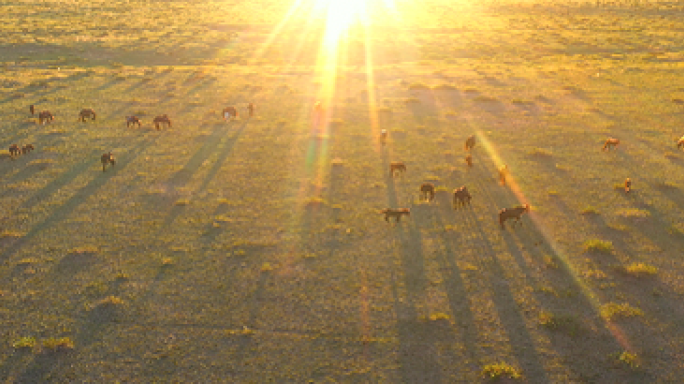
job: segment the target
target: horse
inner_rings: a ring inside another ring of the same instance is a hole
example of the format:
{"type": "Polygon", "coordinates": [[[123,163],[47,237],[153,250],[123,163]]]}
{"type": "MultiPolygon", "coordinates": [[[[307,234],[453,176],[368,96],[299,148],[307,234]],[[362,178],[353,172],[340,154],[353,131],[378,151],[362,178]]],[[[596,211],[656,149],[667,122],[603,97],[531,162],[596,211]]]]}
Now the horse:
{"type": "Polygon", "coordinates": [[[406,171],[406,167],[404,163],[402,162],[391,162],[390,167],[390,176],[394,178],[395,172],[404,172],[406,171]]]}
{"type": "Polygon", "coordinates": [[[236,108],[232,106],[230,106],[223,109],[222,114],[222,115],[226,121],[232,118],[237,118],[238,116],[238,112],[236,108]]]}
{"type": "Polygon", "coordinates": [[[85,123],[86,119],[86,118],[90,118],[91,120],[95,120],[96,118],[96,114],[94,110],[92,109],[82,109],[79,114],[79,120],[85,123]]]}
{"type": "Polygon", "coordinates": [[[530,208],[529,204],[525,204],[524,206],[519,206],[511,208],[504,208],[499,211],[499,222],[501,226],[501,229],[505,229],[504,222],[508,219],[515,219],[517,223],[521,224],[520,219],[524,213],[529,212],[530,208]]]}
{"type": "Polygon", "coordinates": [[[422,199],[429,201],[433,201],[435,194],[435,188],[434,184],[430,183],[423,183],[420,188],[421,195],[422,199]]]}
{"type": "Polygon", "coordinates": [[[127,128],[131,126],[129,125],[133,125],[137,124],[140,129],[141,125],[141,122],[139,118],[135,116],[126,116],[126,120],[127,128]]]}
{"type": "Polygon", "coordinates": [[[46,111],[41,111],[38,116],[39,120],[39,124],[44,124],[45,122],[52,121],[54,120],[54,116],[52,115],[50,111],[44,110],[46,111]]]}
{"type": "Polygon", "coordinates": [[[603,148],[601,149],[605,151],[606,149],[610,150],[612,148],[617,149],[620,143],[620,140],[616,138],[608,138],[605,142],[603,148]]]}
{"type": "Polygon", "coordinates": [[[468,190],[467,190],[466,186],[461,186],[463,187],[458,188],[453,191],[453,206],[455,210],[460,206],[470,205],[471,196],[468,190]]]}
{"type": "Polygon", "coordinates": [[[465,150],[470,150],[475,146],[476,142],[476,140],[475,135],[472,135],[468,137],[465,143],[465,150]]]}
{"type": "Polygon", "coordinates": [[[110,165],[114,166],[116,162],[112,152],[110,152],[102,154],[101,159],[102,166],[103,168],[103,172],[105,172],[107,164],[112,164],[110,165]]]}
{"type": "Polygon", "coordinates": [[[157,130],[161,130],[160,125],[165,124],[168,126],[166,127],[171,127],[172,123],[169,117],[165,114],[160,116],[156,116],[153,121],[157,130]]]}
{"type": "Polygon", "coordinates": [[[405,215],[406,216],[410,216],[410,208],[398,208],[394,209],[390,208],[387,208],[382,210],[379,212],[385,214],[385,219],[388,223],[390,217],[396,217],[396,222],[400,221],[401,216],[405,215]]]}

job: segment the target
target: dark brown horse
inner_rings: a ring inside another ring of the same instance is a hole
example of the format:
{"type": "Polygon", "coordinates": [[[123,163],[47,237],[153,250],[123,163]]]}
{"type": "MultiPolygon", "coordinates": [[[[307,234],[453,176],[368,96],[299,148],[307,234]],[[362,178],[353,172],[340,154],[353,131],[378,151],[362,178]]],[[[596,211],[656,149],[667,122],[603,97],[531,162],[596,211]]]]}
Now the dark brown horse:
{"type": "Polygon", "coordinates": [[[394,177],[396,172],[406,172],[406,167],[404,163],[402,162],[391,162],[390,167],[390,177],[394,177]]]}
{"type": "Polygon", "coordinates": [[[453,206],[455,210],[460,206],[470,205],[471,196],[469,192],[465,186],[455,189],[453,193],[453,206]]]}
{"type": "Polygon", "coordinates": [[[465,150],[470,150],[475,146],[476,142],[476,140],[475,135],[472,135],[468,137],[465,143],[465,150]]]}
{"type": "Polygon", "coordinates": [[[33,145],[31,144],[27,144],[23,146],[22,146],[21,150],[22,154],[26,154],[35,149],[33,145]]]}
{"type": "Polygon", "coordinates": [[[79,114],[79,120],[83,122],[85,122],[87,118],[91,118],[89,119],[94,120],[96,119],[96,114],[94,110],[92,109],[82,109],[79,114]]]}
{"type": "Polygon", "coordinates": [[[21,152],[20,146],[16,144],[12,144],[11,146],[10,144],[9,150],[10,156],[14,157],[15,156],[19,155],[21,152]]]}
{"type": "Polygon", "coordinates": [[[155,117],[153,121],[157,130],[161,130],[160,125],[165,124],[168,126],[166,127],[171,127],[172,123],[169,117],[165,114],[160,116],[155,117]]]}
{"type": "Polygon", "coordinates": [[[52,121],[54,120],[54,116],[52,115],[50,111],[44,110],[46,111],[41,111],[38,116],[39,120],[39,124],[43,124],[46,122],[52,121]]]}
{"type": "Polygon", "coordinates": [[[141,122],[139,118],[135,116],[126,116],[126,120],[127,128],[131,126],[129,125],[133,125],[137,124],[140,129],[141,125],[141,122]]]}
{"type": "Polygon", "coordinates": [[[519,206],[512,208],[504,208],[499,211],[499,222],[502,229],[505,229],[504,222],[508,219],[515,219],[517,223],[523,224],[519,220],[524,213],[529,212],[530,208],[529,204],[525,204],[524,206],[519,206]]]}
{"type": "Polygon", "coordinates": [[[431,202],[434,198],[435,194],[435,188],[434,184],[430,183],[423,183],[420,188],[422,200],[423,199],[431,202]]]}
{"type": "Polygon", "coordinates": [[[379,212],[385,215],[385,219],[388,223],[390,217],[394,217],[396,218],[396,222],[400,222],[401,216],[410,216],[410,208],[398,208],[394,209],[390,208],[387,208],[382,210],[379,212]]]}
{"type": "Polygon", "coordinates": [[[110,164],[114,166],[116,162],[114,156],[112,153],[113,152],[110,152],[102,154],[101,159],[102,166],[103,168],[103,172],[105,172],[106,168],[106,166],[110,164]]]}

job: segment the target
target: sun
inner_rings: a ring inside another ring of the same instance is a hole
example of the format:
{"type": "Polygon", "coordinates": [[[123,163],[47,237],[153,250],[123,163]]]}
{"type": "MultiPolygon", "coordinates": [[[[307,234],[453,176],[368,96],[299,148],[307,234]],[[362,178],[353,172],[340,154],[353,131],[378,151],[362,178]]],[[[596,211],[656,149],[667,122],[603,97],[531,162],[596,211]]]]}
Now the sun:
{"type": "Polygon", "coordinates": [[[326,9],[326,27],[330,35],[338,36],[348,29],[353,23],[361,21],[365,21],[366,11],[366,0],[318,0],[318,5],[326,9]]]}

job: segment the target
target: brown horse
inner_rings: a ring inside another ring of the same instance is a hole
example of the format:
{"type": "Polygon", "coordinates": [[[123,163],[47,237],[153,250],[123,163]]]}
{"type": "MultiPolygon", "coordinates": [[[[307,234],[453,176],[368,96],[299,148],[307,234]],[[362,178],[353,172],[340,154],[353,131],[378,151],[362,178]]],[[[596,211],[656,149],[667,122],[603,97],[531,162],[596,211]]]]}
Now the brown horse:
{"type": "Polygon", "coordinates": [[[383,146],[384,144],[385,146],[388,134],[388,133],[386,129],[382,129],[380,135],[380,141],[383,146]]]}
{"type": "Polygon", "coordinates": [[[161,130],[160,125],[165,124],[168,126],[166,127],[171,127],[172,123],[169,117],[165,114],[160,116],[155,117],[153,121],[157,130],[161,130]]]}
{"type": "Polygon", "coordinates": [[[18,156],[21,152],[20,146],[16,144],[12,144],[11,146],[10,144],[9,150],[10,156],[15,157],[13,156],[18,156]]]}
{"type": "Polygon", "coordinates": [[[406,167],[404,163],[402,162],[391,162],[390,167],[390,177],[394,177],[396,172],[406,172],[406,167]]]}
{"type": "Polygon", "coordinates": [[[682,136],[679,140],[678,138],[677,145],[678,149],[682,149],[680,148],[684,147],[684,136],[682,136]]]}
{"type": "Polygon", "coordinates": [[[129,125],[133,125],[137,124],[140,129],[141,125],[141,122],[139,118],[135,116],[126,116],[126,120],[127,128],[131,126],[129,125]]]}
{"type": "Polygon", "coordinates": [[[27,144],[23,146],[22,146],[21,150],[22,154],[26,154],[35,149],[33,145],[31,144],[27,144]]]}
{"type": "Polygon", "coordinates": [[[394,217],[396,218],[396,222],[400,222],[401,216],[405,215],[406,216],[410,216],[410,208],[398,208],[394,209],[390,208],[387,208],[382,210],[379,212],[385,214],[385,219],[388,223],[390,217],[394,217]]]}
{"type": "Polygon", "coordinates": [[[426,200],[431,202],[434,198],[435,194],[435,188],[434,184],[430,183],[423,183],[420,188],[421,196],[422,199],[426,200]]]}
{"type": "Polygon", "coordinates": [[[255,105],[253,103],[249,103],[247,107],[249,115],[249,117],[253,117],[255,112],[255,105]]]}
{"type": "Polygon", "coordinates": [[[35,109],[34,105],[30,105],[30,112],[32,116],[35,114],[35,109]]]}
{"type": "Polygon", "coordinates": [[[475,146],[476,142],[476,140],[475,135],[472,135],[468,137],[465,143],[465,150],[470,150],[475,146]]]}
{"type": "Polygon", "coordinates": [[[465,160],[468,167],[472,167],[473,166],[472,157],[469,153],[467,156],[466,154],[465,160]]]}
{"type": "Polygon", "coordinates": [[[222,115],[225,120],[227,120],[238,117],[238,112],[236,108],[232,106],[227,107],[222,110],[222,115]]]}
{"type": "Polygon", "coordinates": [[[106,168],[106,166],[110,164],[114,166],[116,162],[114,156],[112,153],[113,152],[110,152],[102,154],[101,159],[102,166],[103,168],[103,172],[105,172],[106,168]]]}
{"type": "Polygon", "coordinates": [[[603,148],[601,149],[605,151],[606,149],[610,150],[612,148],[617,149],[620,143],[620,140],[616,138],[608,138],[605,142],[603,148]]]}
{"type": "Polygon", "coordinates": [[[470,205],[471,196],[469,192],[465,186],[455,189],[453,193],[453,206],[455,210],[460,206],[470,205]]]}
{"type": "Polygon", "coordinates": [[[41,111],[38,116],[39,120],[39,124],[43,124],[46,122],[52,121],[54,120],[54,116],[52,115],[50,111],[44,110],[46,111],[41,111]]]}
{"type": "Polygon", "coordinates": [[[499,170],[499,174],[500,180],[501,185],[505,186],[506,184],[506,178],[508,174],[508,170],[507,165],[503,165],[499,170]]]}
{"type": "Polygon", "coordinates": [[[82,109],[79,114],[79,120],[83,122],[85,122],[87,118],[91,118],[89,119],[94,120],[96,119],[96,114],[94,110],[92,109],[82,109]]]}
{"type": "Polygon", "coordinates": [[[515,219],[517,223],[523,224],[519,221],[523,213],[529,212],[530,208],[529,204],[525,204],[524,206],[519,206],[512,208],[504,208],[499,211],[499,222],[502,229],[505,229],[504,222],[508,219],[515,219]]]}

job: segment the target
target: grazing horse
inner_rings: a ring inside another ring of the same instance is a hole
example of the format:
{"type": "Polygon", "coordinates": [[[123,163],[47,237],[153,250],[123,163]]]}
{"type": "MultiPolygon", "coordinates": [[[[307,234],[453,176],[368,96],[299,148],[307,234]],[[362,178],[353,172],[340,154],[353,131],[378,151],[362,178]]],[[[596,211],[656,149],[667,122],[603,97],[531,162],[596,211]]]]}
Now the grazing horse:
{"type": "Polygon", "coordinates": [[[153,121],[157,130],[161,130],[160,125],[165,124],[168,126],[166,127],[171,127],[172,125],[170,118],[165,114],[160,116],[155,117],[153,121]]]}
{"type": "Polygon", "coordinates": [[[94,120],[96,119],[96,114],[94,110],[92,109],[82,109],[79,114],[79,120],[83,122],[85,122],[87,118],[91,118],[89,119],[94,120]]]}
{"type": "Polygon", "coordinates": [[[453,193],[453,206],[455,210],[460,206],[465,206],[466,204],[470,205],[471,196],[469,192],[466,187],[467,186],[462,186],[462,187],[455,189],[453,193]]]}
{"type": "Polygon", "coordinates": [[[238,112],[236,108],[232,106],[230,106],[223,109],[222,114],[222,115],[226,121],[232,118],[237,118],[238,116],[238,112]]]}
{"type": "Polygon", "coordinates": [[[394,209],[390,208],[388,208],[381,210],[380,213],[385,214],[385,219],[388,223],[390,217],[395,217],[397,222],[401,221],[400,220],[402,215],[409,216],[410,216],[410,208],[398,208],[394,209]]]}
{"type": "Polygon", "coordinates": [[[505,186],[506,184],[506,177],[508,173],[508,170],[507,165],[503,165],[499,170],[499,174],[500,180],[501,185],[505,186]]]}
{"type": "Polygon", "coordinates": [[[394,178],[395,172],[406,172],[406,167],[404,163],[402,162],[391,162],[390,167],[390,176],[394,178]]]}
{"type": "Polygon", "coordinates": [[[421,198],[428,201],[432,201],[434,199],[435,193],[435,188],[434,184],[430,183],[423,183],[420,188],[421,196],[421,198]]]}
{"type": "Polygon", "coordinates": [[[508,219],[515,219],[517,223],[523,224],[519,221],[523,213],[529,212],[530,208],[529,204],[525,204],[524,206],[519,206],[512,208],[504,208],[499,211],[499,222],[502,229],[505,229],[504,222],[508,219]]]}
{"type": "Polygon", "coordinates": [[[612,148],[617,149],[620,143],[620,140],[616,138],[608,138],[605,142],[603,148],[601,149],[605,151],[606,149],[610,150],[612,148]]]}
{"type": "Polygon", "coordinates": [[[101,162],[103,167],[103,172],[105,172],[107,164],[112,164],[110,165],[114,166],[116,162],[114,156],[112,153],[113,152],[110,152],[102,154],[101,158],[101,162]]]}
{"type": "Polygon", "coordinates": [[[50,111],[44,110],[46,111],[41,111],[38,116],[39,120],[39,124],[44,124],[45,122],[52,121],[54,120],[54,116],[52,115],[50,111]]]}
{"type": "Polygon", "coordinates": [[[624,185],[625,191],[627,193],[629,193],[631,190],[632,182],[630,178],[626,178],[624,185]]]}
{"type": "Polygon", "coordinates": [[[33,145],[31,144],[27,144],[23,146],[22,146],[21,150],[22,154],[26,154],[35,149],[33,145]]]}
{"type": "Polygon", "coordinates": [[[247,107],[249,115],[249,117],[253,117],[254,115],[255,109],[255,105],[253,103],[249,103],[247,107]]]}
{"type": "Polygon", "coordinates": [[[465,143],[465,150],[470,150],[475,146],[476,142],[476,140],[475,135],[472,135],[468,137],[465,143]]]}
{"type": "Polygon", "coordinates": [[[466,154],[465,161],[466,163],[469,168],[473,166],[472,157],[469,153],[467,156],[466,154]]]}
{"type": "Polygon", "coordinates": [[[30,112],[32,116],[35,114],[35,109],[34,105],[30,105],[30,112]]]}
{"type": "Polygon", "coordinates": [[[141,125],[141,122],[139,118],[135,116],[126,116],[126,120],[127,128],[131,126],[129,125],[133,125],[137,124],[140,129],[141,125]]]}
{"type": "Polygon", "coordinates": [[[684,136],[683,136],[677,141],[677,145],[678,149],[682,149],[680,148],[684,147],[684,136]]]}
{"type": "Polygon", "coordinates": [[[12,144],[11,146],[10,144],[9,150],[10,156],[14,157],[15,156],[19,155],[21,152],[21,151],[20,147],[16,144],[12,144]]]}
{"type": "Polygon", "coordinates": [[[380,135],[380,141],[382,145],[384,145],[386,144],[386,140],[388,135],[388,133],[386,129],[382,129],[380,135]]]}

